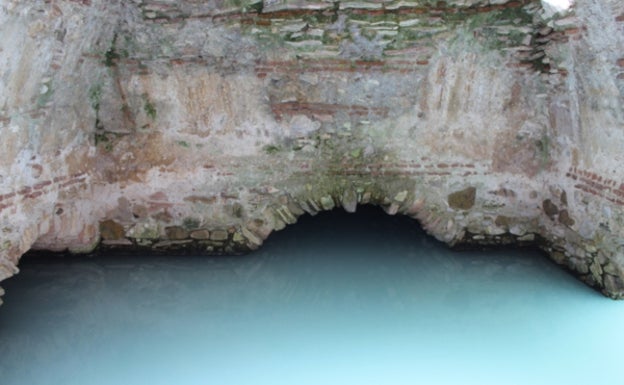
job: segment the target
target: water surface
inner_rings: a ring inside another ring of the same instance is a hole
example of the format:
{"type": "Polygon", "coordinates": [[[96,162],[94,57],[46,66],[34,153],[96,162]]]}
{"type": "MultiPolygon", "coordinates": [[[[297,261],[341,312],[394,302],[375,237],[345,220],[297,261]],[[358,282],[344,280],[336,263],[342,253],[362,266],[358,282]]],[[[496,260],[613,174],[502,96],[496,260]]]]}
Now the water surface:
{"type": "Polygon", "coordinates": [[[359,208],[357,215],[335,212],[300,219],[299,223],[271,236],[260,251],[241,257],[176,257],[121,255],[92,258],[24,258],[19,275],[2,283],[7,291],[0,313],[0,384],[257,384],[376,384],[615,384],[624,382],[620,368],[624,337],[624,303],[607,299],[580,283],[536,251],[453,252],[424,234],[415,221],[402,217],[391,217],[376,209],[359,208]]]}

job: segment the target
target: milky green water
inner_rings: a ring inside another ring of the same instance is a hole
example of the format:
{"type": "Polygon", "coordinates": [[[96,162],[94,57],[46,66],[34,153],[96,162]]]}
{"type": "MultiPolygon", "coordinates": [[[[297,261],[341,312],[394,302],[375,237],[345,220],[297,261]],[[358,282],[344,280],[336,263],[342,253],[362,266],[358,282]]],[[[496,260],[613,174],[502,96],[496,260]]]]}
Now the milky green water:
{"type": "Polygon", "coordinates": [[[259,252],[243,257],[163,257],[127,255],[72,259],[24,259],[18,276],[2,284],[8,290],[0,311],[0,384],[290,384],[533,384],[623,384],[622,358],[624,349],[624,303],[603,298],[534,251],[452,252],[422,233],[412,219],[388,216],[377,210],[361,208],[358,214],[326,213],[300,219],[299,223],[273,235],[259,252]]]}

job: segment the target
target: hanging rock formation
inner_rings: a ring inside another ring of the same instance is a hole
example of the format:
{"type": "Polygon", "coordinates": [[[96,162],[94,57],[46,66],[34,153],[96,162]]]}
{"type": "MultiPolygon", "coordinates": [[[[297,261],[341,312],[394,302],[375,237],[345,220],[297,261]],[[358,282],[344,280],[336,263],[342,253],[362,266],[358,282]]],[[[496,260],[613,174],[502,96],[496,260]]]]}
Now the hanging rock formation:
{"type": "Polygon", "coordinates": [[[353,1],[251,0],[7,0],[0,5],[0,129],[3,150],[0,154],[0,280],[15,274],[20,256],[30,249],[88,252],[96,247],[202,251],[212,253],[242,252],[258,248],[271,232],[296,222],[298,216],[339,207],[354,212],[360,204],[378,204],[390,214],[412,215],[433,236],[449,244],[536,244],[590,285],[615,298],[624,297],[624,110],[624,3],[619,0],[578,0],[568,10],[544,0],[353,1]]]}

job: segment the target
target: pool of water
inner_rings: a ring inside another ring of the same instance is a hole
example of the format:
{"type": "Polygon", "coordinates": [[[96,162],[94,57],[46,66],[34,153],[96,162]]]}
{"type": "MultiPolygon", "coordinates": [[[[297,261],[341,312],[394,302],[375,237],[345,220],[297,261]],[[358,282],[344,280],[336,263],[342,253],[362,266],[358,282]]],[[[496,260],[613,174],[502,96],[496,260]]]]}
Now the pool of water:
{"type": "Polygon", "coordinates": [[[421,232],[417,223],[406,217],[391,217],[376,209],[360,208],[357,214],[334,212],[301,218],[297,224],[271,236],[261,250],[246,256],[215,257],[120,255],[90,258],[24,258],[19,275],[2,283],[7,291],[0,312],[0,384],[268,384],[481,384],[614,384],[622,382],[621,352],[624,347],[624,302],[609,300],[582,284],[537,252],[525,250],[499,250],[487,252],[453,252],[421,232]]]}

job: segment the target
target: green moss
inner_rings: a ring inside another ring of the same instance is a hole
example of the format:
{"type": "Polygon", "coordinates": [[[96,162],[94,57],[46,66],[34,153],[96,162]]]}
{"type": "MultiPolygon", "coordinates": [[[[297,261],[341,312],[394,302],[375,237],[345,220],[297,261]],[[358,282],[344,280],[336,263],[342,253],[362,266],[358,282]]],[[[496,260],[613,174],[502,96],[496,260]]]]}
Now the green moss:
{"type": "Polygon", "coordinates": [[[376,13],[349,13],[348,17],[351,20],[361,21],[371,23],[376,23],[386,21],[393,23],[398,20],[398,15],[394,13],[376,13]]]}
{"type": "Polygon", "coordinates": [[[96,112],[96,113],[99,112],[102,94],[102,85],[98,83],[96,83],[89,88],[88,95],[91,106],[96,112]]]}
{"type": "Polygon", "coordinates": [[[537,150],[538,148],[538,154],[540,158],[540,163],[542,168],[546,168],[550,161],[550,147],[551,145],[549,136],[547,134],[543,134],[541,139],[536,142],[537,150]]]}
{"type": "Polygon", "coordinates": [[[187,217],[183,219],[182,227],[188,231],[195,230],[193,229],[198,229],[200,226],[201,222],[199,219],[191,217],[187,217]]]}
{"type": "Polygon", "coordinates": [[[121,57],[119,53],[116,50],[116,48],[117,34],[115,33],[112,40],[111,44],[109,48],[105,53],[104,58],[104,64],[108,67],[112,67],[116,65],[116,61],[121,57]]]}
{"type": "Polygon", "coordinates": [[[184,141],[180,140],[182,141],[178,141],[175,143],[185,148],[190,148],[190,144],[188,142],[184,141]]]}
{"type": "Polygon", "coordinates": [[[325,30],[323,34],[321,37],[321,41],[323,44],[324,45],[330,45],[335,43],[340,39],[337,39],[337,38],[326,31],[325,30]]]}
{"type": "Polygon", "coordinates": [[[501,19],[513,21],[518,20],[518,24],[531,24],[533,21],[533,15],[527,12],[524,7],[510,7],[508,8],[504,8],[498,12],[498,18],[501,19]]]}
{"type": "Polygon", "coordinates": [[[149,117],[153,120],[156,118],[157,114],[156,108],[149,98],[147,94],[143,94],[144,107],[143,105],[143,107],[146,114],[149,117]]]}
{"type": "Polygon", "coordinates": [[[445,16],[451,18],[448,20],[457,23],[457,22],[466,21],[470,27],[474,28],[487,25],[507,25],[520,24],[529,25],[533,23],[533,15],[527,12],[524,7],[509,7],[496,11],[466,15],[459,12],[445,16]]]}
{"type": "Polygon", "coordinates": [[[95,130],[103,129],[99,116],[101,100],[102,96],[102,86],[99,82],[90,87],[88,92],[88,96],[91,106],[94,110],[96,119],[95,122],[95,130]]]}
{"type": "Polygon", "coordinates": [[[106,143],[110,141],[109,140],[105,133],[96,133],[95,136],[95,145],[97,146],[102,143],[106,143]]]}
{"type": "Polygon", "coordinates": [[[246,12],[255,12],[259,14],[262,13],[263,9],[263,1],[252,1],[247,4],[243,6],[243,11],[246,12]]]}
{"type": "Polygon", "coordinates": [[[494,11],[488,12],[480,12],[473,14],[461,16],[461,12],[453,15],[449,15],[446,21],[450,24],[465,29],[465,36],[472,35],[479,40],[484,47],[490,50],[498,50],[519,45],[527,33],[514,29],[523,26],[534,26],[533,15],[526,10],[525,7],[510,7],[494,11]],[[498,28],[501,27],[510,27],[507,34],[500,34],[498,28]]]}
{"type": "Polygon", "coordinates": [[[145,47],[137,42],[131,35],[124,34],[120,49],[122,57],[126,58],[130,57],[130,52],[135,54],[145,47]]]}
{"type": "Polygon", "coordinates": [[[268,154],[273,154],[277,153],[281,151],[281,147],[274,145],[267,145],[262,149],[268,154]]]}
{"type": "Polygon", "coordinates": [[[304,21],[309,25],[316,25],[323,21],[319,20],[319,15],[311,14],[304,14],[306,15],[302,15],[302,20],[304,21]]]}
{"type": "Polygon", "coordinates": [[[227,5],[240,8],[244,12],[252,12],[261,13],[263,9],[263,1],[255,0],[226,0],[224,5],[227,6],[227,5]]]}
{"type": "Polygon", "coordinates": [[[363,152],[362,148],[357,148],[359,149],[355,149],[350,152],[350,156],[353,158],[359,158],[361,157],[363,152]]]}
{"type": "Polygon", "coordinates": [[[102,132],[96,132],[94,137],[95,139],[95,145],[98,146],[102,146],[103,149],[108,152],[112,151],[113,147],[113,143],[107,134],[108,133],[102,132]]]}
{"type": "Polygon", "coordinates": [[[125,134],[107,131],[98,128],[94,134],[94,141],[96,146],[100,146],[105,150],[109,152],[113,150],[113,147],[117,140],[125,135],[125,134]]]}

